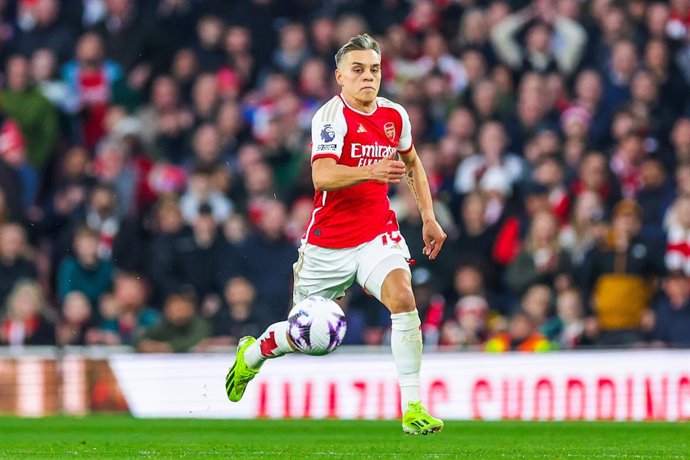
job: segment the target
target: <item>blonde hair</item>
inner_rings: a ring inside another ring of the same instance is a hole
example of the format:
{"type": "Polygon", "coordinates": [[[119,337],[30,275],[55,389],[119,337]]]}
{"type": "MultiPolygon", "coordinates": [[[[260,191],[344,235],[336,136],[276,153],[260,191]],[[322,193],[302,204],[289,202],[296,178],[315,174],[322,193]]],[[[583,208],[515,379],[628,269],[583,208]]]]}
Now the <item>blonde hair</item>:
{"type": "Polygon", "coordinates": [[[20,295],[21,291],[28,289],[35,299],[38,305],[37,309],[37,313],[44,314],[47,312],[47,303],[41,288],[37,282],[29,279],[22,279],[16,283],[6,298],[5,307],[5,316],[9,317],[13,315],[14,311],[14,305],[17,297],[20,295]]]}
{"type": "Polygon", "coordinates": [[[338,68],[344,56],[351,51],[366,50],[372,50],[381,55],[380,47],[377,41],[373,39],[370,35],[363,33],[364,34],[357,35],[353,37],[339,49],[335,55],[335,63],[338,68]]]}
{"type": "Polygon", "coordinates": [[[559,236],[558,219],[556,215],[550,210],[544,210],[536,212],[532,217],[528,231],[526,244],[525,246],[527,250],[532,251],[539,249],[536,245],[534,232],[536,227],[535,223],[542,217],[548,218],[554,226],[555,230],[550,243],[549,246],[554,252],[559,252],[560,248],[558,236],[559,236]]]}

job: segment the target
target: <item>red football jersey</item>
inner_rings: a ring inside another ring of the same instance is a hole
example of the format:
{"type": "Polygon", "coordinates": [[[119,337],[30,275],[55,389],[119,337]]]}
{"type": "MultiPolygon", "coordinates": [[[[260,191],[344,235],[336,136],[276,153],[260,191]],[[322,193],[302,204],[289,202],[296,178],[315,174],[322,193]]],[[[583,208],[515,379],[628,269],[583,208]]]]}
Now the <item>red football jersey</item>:
{"type": "MultiPolygon", "coordinates": [[[[311,160],[327,157],[335,158],[339,164],[351,167],[359,167],[375,163],[392,153],[408,154],[412,149],[411,127],[408,114],[403,107],[384,98],[378,96],[376,109],[370,115],[351,108],[339,94],[318,109],[312,120],[312,147],[311,160]]],[[[380,234],[398,229],[397,221],[388,199],[388,185],[377,181],[367,181],[344,189],[329,191],[316,191],[311,219],[303,237],[309,244],[329,248],[351,248],[370,241],[380,234]]]]}

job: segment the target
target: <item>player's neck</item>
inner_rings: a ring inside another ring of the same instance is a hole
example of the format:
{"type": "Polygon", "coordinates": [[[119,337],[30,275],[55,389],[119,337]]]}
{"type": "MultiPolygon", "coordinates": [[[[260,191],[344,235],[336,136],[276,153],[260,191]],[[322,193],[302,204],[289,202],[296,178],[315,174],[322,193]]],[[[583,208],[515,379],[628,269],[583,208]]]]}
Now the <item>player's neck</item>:
{"type": "Polygon", "coordinates": [[[343,92],[342,91],[341,96],[347,105],[351,108],[357,111],[362,112],[366,114],[370,114],[374,112],[377,108],[376,98],[370,102],[365,102],[357,100],[343,92]]]}

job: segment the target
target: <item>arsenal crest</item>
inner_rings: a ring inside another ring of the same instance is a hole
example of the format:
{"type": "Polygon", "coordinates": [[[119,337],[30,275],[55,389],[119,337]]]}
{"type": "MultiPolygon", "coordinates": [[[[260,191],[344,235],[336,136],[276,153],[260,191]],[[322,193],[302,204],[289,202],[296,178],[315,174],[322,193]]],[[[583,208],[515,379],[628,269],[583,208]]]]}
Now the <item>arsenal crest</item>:
{"type": "Polygon", "coordinates": [[[386,135],[388,137],[390,141],[394,141],[395,135],[395,126],[393,122],[388,122],[384,124],[383,128],[386,135]]]}

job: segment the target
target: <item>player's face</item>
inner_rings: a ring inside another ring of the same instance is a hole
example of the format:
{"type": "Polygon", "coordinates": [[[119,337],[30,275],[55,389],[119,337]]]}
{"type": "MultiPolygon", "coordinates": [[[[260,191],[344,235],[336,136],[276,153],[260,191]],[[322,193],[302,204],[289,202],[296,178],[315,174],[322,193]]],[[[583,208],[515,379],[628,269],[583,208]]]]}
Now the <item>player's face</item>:
{"type": "Polygon", "coordinates": [[[344,56],[339,66],[336,70],[336,78],[339,85],[343,88],[343,92],[346,97],[353,99],[357,102],[366,106],[374,102],[379,90],[381,81],[381,57],[375,50],[356,50],[348,53],[344,56]]]}

